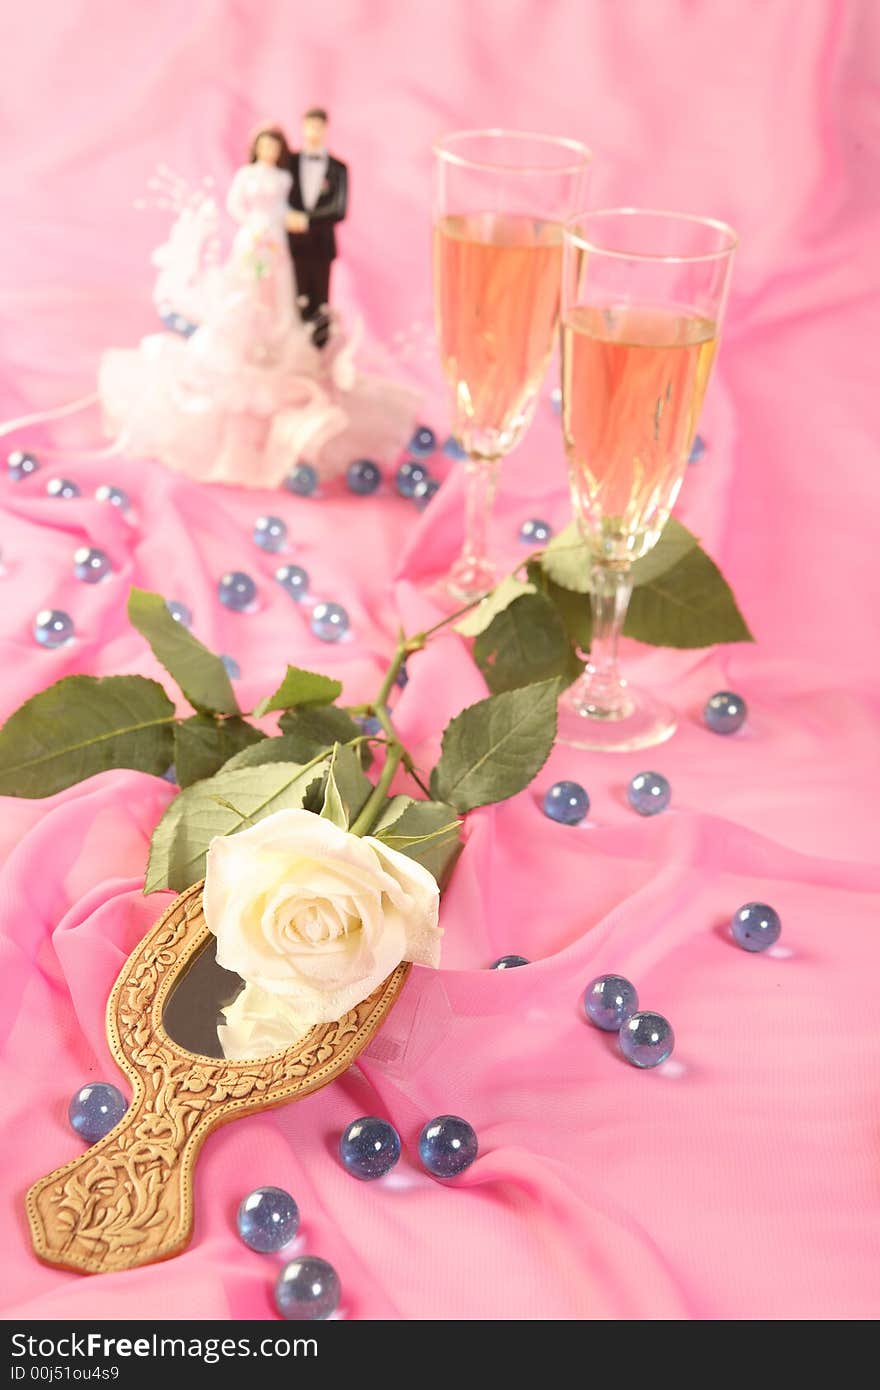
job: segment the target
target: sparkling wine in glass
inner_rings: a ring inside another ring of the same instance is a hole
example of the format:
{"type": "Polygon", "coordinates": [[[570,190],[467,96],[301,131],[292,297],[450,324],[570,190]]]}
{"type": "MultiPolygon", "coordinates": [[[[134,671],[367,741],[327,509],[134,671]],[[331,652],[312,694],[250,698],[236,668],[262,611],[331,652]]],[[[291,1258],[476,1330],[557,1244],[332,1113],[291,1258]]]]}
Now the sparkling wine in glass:
{"type": "Polygon", "coordinates": [[[671,708],[649,693],[632,688],[619,674],[617,650],[632,587],[631,566],[657,543],[680,490],[716,351],[737,238],[729,226],[714,220],[670,213],[617,209],[585,213],[565,229],[562,302],[562,422],[575,518],[590,555],[590,589],[593,623],[590,656],[586,672],[562,700],[559,739],[579,747],[628,751],[661,742],[673,733],[677,722],[671,708]]]}
{"type": "Polygon", "coordinates": [[[445,584],[452,599],[468,601],[489,590],[495,581],[495,570],[487,552],[487,527],[497,482],[497,463],[519,442],[530,423],[553,348],[559,313],[564,224],[584,196],[590,152],[578,141],[490,129],[449,135],[435,147],[434,280],[437,329],[442,367],[451,392],[454,431],[467,456],[466,534],[463,550],[445,584]]]}

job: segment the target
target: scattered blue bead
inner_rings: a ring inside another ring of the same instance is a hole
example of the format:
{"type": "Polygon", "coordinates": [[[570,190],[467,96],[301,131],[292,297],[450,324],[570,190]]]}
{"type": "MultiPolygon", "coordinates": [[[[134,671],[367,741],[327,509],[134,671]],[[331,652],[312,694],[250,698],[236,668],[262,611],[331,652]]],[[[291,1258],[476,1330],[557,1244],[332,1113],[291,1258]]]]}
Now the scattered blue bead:
{"type": "Polygon", "coordinates": [[[671,796],[671,789],[668,779],[661,774],[649,771],[637,774],[631,779],[627,791],[628,802],[634,811],[643,816],[652,816],[660,813],[668,807],[671,796]]]}
{"type": "Polygon", "coordinates": [[[98,548],[88,547],[81,547],[74,553],[75,577],[85,583],[94,584],[99,582],[112,572],[112,564],[108,555],[98,548]]]}
{"type": "Polygon", "coordinates": [[[433,430],[426,426],[418,426],[414,433],[408,447],[408,451],[418,458],[427,457],[435,451],[437,446],[436,436],[433,430]]]}
{"type": "Polygon", "coordinates": [[[241,669],[239,663],[232,657],[228,655],[222,655],[221,660],[228,676],[233,680],[241,678],[241,669]]]}
{"type": "Polygon", "coordinates": [[[237,1213],[237,1228],[242,1241],[251,1249],[259,1253],[273,1253],[280,1250],[296,1236],[300,1222],[298,1206],[291,1195],[278,1187],[268,1186],[254,1190],[242,1200],[237,1213]]]}
{"type": "Polygon", "coordinates": [[[689,457],[689,463],[695,463],[701,460],[706,451],[706,444],[703,438],[698,433],[694,438],[689,457]]]}
{"type": "Polygon", "coordinates": [[[349,631],[349,618],[347,612],[341,605],[330,602],[323,602],[316,605],[312,612],[311,623],[311,629],[314,635],[322,641],[335,642],[341,639],[349,631]]]}
{"type": "Polygon", "coordinates": [[[571,826],[579,824],[587,815],[591,804],[587,791],[579,784],[572,781],[560,781],[549,788],[544,797],[543,808],[545,815],[560,824],[571,826]]]}
{"type": "Polygon", "coordinates": [[[379,1178],[388,1173],[399,1160],[401,1149],[400,1137],[396,1129],[386,1120],[375,1117],[362,1117],[347,1126],[340,1139],[339,1149],[341,1161],[348,1172],[358,1180],[367,1181],[379,1178]]]}
{"type": "Polygon", "coordinates": [[[736,693],[728,691],[720,691],[711,696],[704,707],[704,720],[708,728],[717,734],[728,735],[740,729],[747,716],[747,705],[743,697],[736,693]]]}
{"type": "Polygon", "coordinates": [[[368,459],[358,459],[348,466],[346,476],[347,486],[352,493],[363,496],[370,495],[376,492],[382,482],[382,474],[377,464],[368,459]]]}
{"type": "Polygon", "coordinates": [[[509,954],[496,959],[490,967],[493,970],[506,970],[516,968],[530,964],[528,959],[522,956],[514,954],[509,954]]]}
{"type": "Polygon", "coordinates": [[[193,616],[191,610],[184,604],[176,600],[166,600],[166,608],[173,619],[186,629],[190,629],[193,621],[193,616]]]}
{"type": "Polygon", "coordinates": [[[33,454],[27,451],[15,450],[7,457],[7,471],[10,481],[20,481],[38,471],[40,466],[38,458],[33,454]]]}
{"type": "Polygon", "coordinates": [[[395,685],[401,689],[405,688],[409,680],[409,675],[406,663],[404,663],[400,668],[395,679],[395,685]]]}
{"type": "Polygon", "coordinates": [[[312,1256],[304,1256],[289,1263],[280,1271],[275,1287],[275,1299],[277,1310],[284,1319],[297,1321],[326,1320],[335,1312],[339,1304],[341,1293],[339,1277],[333,1267],[322,1259],[312,1256]]]}
{"type": "Polygon", "coordinates": [[[761,952],[775,944],[781,934],[781,919],[775,909],[765,903],[751,902],[740,907],[733,917],[731,925],[734,938],[739,946],[750,952],[761,952]]]}
{"type": "Polygon", "coordinates": [[[85,1085],[74,1094],[70,1101],[68,1109],[69,1122],[76,1133],[89,1144],[93,1144],[105,1136],[122,1119],[129,1106],[120,1090],[110,1083],[93,1082],[85,1085]]]}
{"type": "Polygon", "coordinates": [[[285,489],[297,496],[311,497],[315,492],[318,485],[318,475],[316,469],[308,463],[299,463],[284,480],[283,485],[285,489]]]}
{"type": "Polygon", "coordinates": [[[448,457],[456,461],[461,461],[466,460],[468,456],[466,451],[459,441],[455,437],[450,435],[445,441],[443,447],[443,453],[448,457]]]}
{"type": "Polygon", "coordinates": [[[550,404],[551,408],[557,415],[561,414],[562,408],[562,392],[560,387],[555,387],[550,394],[550,404]]]}
{"type": "Polygon", "coordinates": [[[519,532],[519,539],[524,543],[532,545],[544,544],[552,537],[553,531],[551,526],[545,521],[536,518],[525,521],[522,525],[519,532]]]}
{"type": "Polygon", "coordinates": [[[164,311],[159,314],[160,320],[167,329],[186,338],[190,337],[196,330],[198,325],[180,314],[173,311],[164,311]]]}
{"type": "Polygon", "coordinates": [[[441,485],[436,479],[428,478],[415,485],[412,496],[418,510],[424,511],[439,490],[441,485]]]}
{"type": "Polygon", "coordinates": [[[173,763],[161,774],[161,778],[172,785],[177,785],[176,765],[173,763]]]}
{"type": "Polygon", "coordinates": [[[364,733],[372,737],[379,735],[382,731],[382,725],[380,720],[375,716],[364,716],[356,719],[356,722],[364,733]]]}
{"type": "Polygon", "coordinates": [[[285,548],[287,541],[287,526],[281,518],[266,515],[259,517],[254,526],[253,537],[254,543],[263,550],[270,553],[278,553],[285,548]]]}
{"type": "Polygon", "coordinates": [[[395,478],[395,487],[400,496],[411,499],[418,483],[428,480],[429,472],[425,465],[416,461],[406,461],[398,468],[395,478]]]}
{"type": "Polygon", "coordinates": [[[423,1128],[419,1137],[418,1146],[421,1162],[429,1172],[438,1177],[453,1177],[464,1171],[477,1158],[478,1142],[474,1128],[462,1118],[452,1115],[442,1115],[431,1120],[423,1128]]]}
{"type": "Polygon", "coordinates": [[[674,1048],[674,1033],[668,1021],[659,1014],[645,1011],[632,1014],[621,1026],[619,1037],[621,1051],[626,1059],[634,1066],[644,1069],[655,1067],[668,1059],[674,1048]]]}
{"type": "Polygon", "coordinates": [[[105,502],[123,511],[130,507],[130,498],[123,489],[109,484],[98,485],[95,494],[95,499],[101,502],[105,502]]]}
{"type": "Polygon", "coordinates": [[[217,592],[220,602],[231,611],[240,613],[245,611],[255,602],[257,594],[257,587],[250,575],[240,571],[231,571],[224,574],[218,582],[217,592]]]}
{"type": "Polygon", "coordinates": [[[287,594],[297,602],[301,601],[308,591],[309,577],[307,573],[302,567],[295,565],[285,565],[278,568],[275,573],[276,582],[284,589],[287,594]]]}
{"type": "Polygon", "coordinates": [[[42,610],[35,616],[33,632],[36,642],[48,649],[53,650],[63,646],[73,639],[75,629],[73,621],[69,614],[61,610],[42,610]]]}
{"type": "Polygon", "coordinates": [[[626,978],[613,974],[605,974],[595,978],[586,988],[583,998],[583,1005],[586,1016],[594,1025],[605,1031],[617,1031],[638,1009],[638,997],[636,989],[626,978]]]}
{"type": "Polygon", "coordinates": [[[70,500],[80,496],[80,488],[75,482],[64,478],[53,478],[48,481],[46,487],[47,495],[54,498],[66,500],[70,500]]]}

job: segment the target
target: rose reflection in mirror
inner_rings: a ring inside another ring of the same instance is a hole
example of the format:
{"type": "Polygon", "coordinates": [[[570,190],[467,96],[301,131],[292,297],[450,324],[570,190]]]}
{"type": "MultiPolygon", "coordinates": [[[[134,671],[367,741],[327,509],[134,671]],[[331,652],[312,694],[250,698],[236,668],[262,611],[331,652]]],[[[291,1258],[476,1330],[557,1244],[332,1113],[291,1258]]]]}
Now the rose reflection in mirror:
{"type": "Polygon", "coordinates": [[[163,1024],[170,1037],[180,1046],[195,1054],[223,1060],[224,1054],[218,1030],[224,1023],[223,1010],[232,1003],[244,988],[244,982],[240,976],[219,966],[216,959],[216,940],[211,936],[203,948],[195,957],[192,964],[174,984],[163,1010],[163,1024]]]}

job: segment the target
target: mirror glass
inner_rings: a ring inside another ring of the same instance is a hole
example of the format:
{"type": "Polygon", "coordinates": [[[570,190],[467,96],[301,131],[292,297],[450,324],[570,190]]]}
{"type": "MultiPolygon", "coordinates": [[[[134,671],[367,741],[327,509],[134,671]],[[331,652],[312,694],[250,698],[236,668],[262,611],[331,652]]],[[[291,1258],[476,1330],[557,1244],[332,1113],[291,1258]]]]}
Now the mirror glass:
{"type": "Polygon", "coordinates": [[[176,982],[165,1004],[162,1021],[168,1034],[179,1045],[194,1053],[219,1059],[224,1057],[217,1030],[224,1021],[222,1010],[235,999],[244,987],[244,982],[240,976],[219,966],[216,960],[216,940],[212,935],[184,973],[176,982]]]}

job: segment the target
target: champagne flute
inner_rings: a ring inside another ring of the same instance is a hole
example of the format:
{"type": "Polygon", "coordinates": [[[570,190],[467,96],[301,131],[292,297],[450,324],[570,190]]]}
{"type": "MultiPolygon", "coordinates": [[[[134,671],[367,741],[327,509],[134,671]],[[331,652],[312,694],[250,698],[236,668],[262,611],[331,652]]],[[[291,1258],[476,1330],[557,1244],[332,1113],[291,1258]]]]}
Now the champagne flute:
{"type": "Polygon", "coordinates": [[[618,670],[618,645],[632,588],[632,565],[657,543],[680,490],[716,352],[737,238],[730,226],[716,220],[680,214],[623,208],[584,213],[565,228],[562,295],[562,422],[575,518],[589,553],[592,642],[586,672],[561,701],[559,740],[577,747],[626,751],[649,746],[669,738],[677,726],[673,709],[651,694],[628,686],[618,670]]]}
{"type": "Polygon", "coordinates": [[[559,316],[563,224],[582,206],[590,151],[576,140],[498,130],[449,134],[435,146],[434,279],[437,330],[443,370],[451,391],[454,432],[466,455],[466,532],[463,550],[445,583],[449,597],[467,602],[486,592],[495,583],[495,568],[487,553],[487,529],[497,483],[498,462],[519,442],[529,425],[552,351],[559,316]]]}

